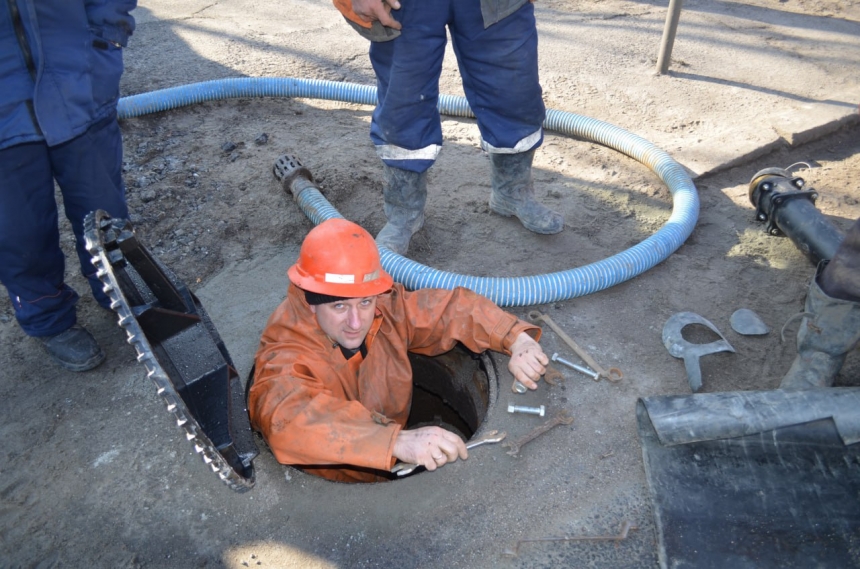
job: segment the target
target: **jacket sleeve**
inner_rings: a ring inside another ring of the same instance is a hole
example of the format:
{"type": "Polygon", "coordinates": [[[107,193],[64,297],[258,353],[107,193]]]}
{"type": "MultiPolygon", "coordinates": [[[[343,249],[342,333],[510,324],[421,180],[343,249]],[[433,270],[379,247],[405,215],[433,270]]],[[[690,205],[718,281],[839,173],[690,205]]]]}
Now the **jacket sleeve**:
{"type": "Polygon", "coordinates": [[[511,355],[510,348],[520,333],[527,332],[539,341],[541,332],[539,327],[527,323],[500,308],[487,298],[462,287],[449,291],[434,289],[422,289],[412,292],[403,291],[400,301],[409,332],[408,350],[430,356],[448,351],[459,341],[474,352],[481,352],[487,349],[511,355]]]}
{"type": "Polygon", "coordinates": [[[86,0],[85,4],[88,20],[93,33],[103,39],[125,47],[135,28],[135,21],[130,13],[136,6],[138,0],[86,0]]]}
{"type": "Polygon", "coordinates": [[[249,413],[253,424],[263,435],[278,461],[284,464],[305,465],[349,465],[386,470],[392,466],[392,450],[401,426],[382,416],[373,413],[357,401],[350,401],[331,390],[338,386],[338,379],[329,372],[323,356],[295,344],[283,341],[283,328],[278,325],[275,312],[266,329],[256,359],[255,380],[249,394],[249,413]]]}

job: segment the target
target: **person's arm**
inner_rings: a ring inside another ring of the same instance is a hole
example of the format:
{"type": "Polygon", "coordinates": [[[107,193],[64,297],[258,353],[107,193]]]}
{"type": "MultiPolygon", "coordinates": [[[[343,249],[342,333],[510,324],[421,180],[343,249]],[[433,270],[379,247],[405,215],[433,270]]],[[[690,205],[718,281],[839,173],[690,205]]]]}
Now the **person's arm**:
{"type": "Polygon", "coordinates": [[[249,397],[249,413],[253,424],[262,434],[277,460],[283,464],[304,465],[349,465],[386,470],[391,467],[394,442],[401,429],[400,425],[370,411],[357,401],[348,401],[334,396],[319,383],[306,377],[300,378],[292,374],[272,373],[272,368],[264,368],[257,376],[249,397]]]}
{"type": "Polygon", "coordinates": [[[511,355],[510,348],[520,333],[526,331],[539,338],[540,328],[522,321],[497,306],[485,297],[465,288],[458,287],[452,290],[427,288],[414,291],[394,290],[389,298],[392,312],[391,319],[400,329],[399,334],[406,339],[408,351],[430,356],[438,355],[449,350],[459,341],[473,352],[481,352],[488,349],[511,355]]]}
{"type": "Polygon", "coordinates": [[[130,13],[136,6],[137,0],[85,0],[85,7],[90,27],[97,36],[118,46],[126,47],[129,39],[135,28],[135,20],[130,13]]]}
{"type": "Polygon", "coordinates": [[[458,340],[475,353],[490,349],[512,357],[508,367],[514,377],[530,389],[537,389],[536,381],[545,373],[549,359],[538,343],[541,332],[540,328],[522,321],[497,306],[487,298],[464,288],[458,288],[451,291],[428,289],[402,293],[400,310],[409,316],[401,320],[408,323],[409,350],[431,356],[450,350],[458,340]]]}

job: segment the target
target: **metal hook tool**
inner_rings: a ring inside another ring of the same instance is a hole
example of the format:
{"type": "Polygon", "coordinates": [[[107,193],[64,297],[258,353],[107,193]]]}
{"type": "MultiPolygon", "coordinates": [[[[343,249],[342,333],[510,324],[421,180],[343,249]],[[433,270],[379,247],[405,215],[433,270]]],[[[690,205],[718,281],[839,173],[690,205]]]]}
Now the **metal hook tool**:
{"type": "Polygon", "coordinates": [[[599,365],[589,353],[582,348],[555,323],[550,316],[535,310],[528,313],[529,320],[536,323],[545,322],[588,366],[598,374],[598,379],[602,377],[612,382],[617,382],[623,379],[623,374],[620,369],[613,367],[606,369],[599,365]]]}

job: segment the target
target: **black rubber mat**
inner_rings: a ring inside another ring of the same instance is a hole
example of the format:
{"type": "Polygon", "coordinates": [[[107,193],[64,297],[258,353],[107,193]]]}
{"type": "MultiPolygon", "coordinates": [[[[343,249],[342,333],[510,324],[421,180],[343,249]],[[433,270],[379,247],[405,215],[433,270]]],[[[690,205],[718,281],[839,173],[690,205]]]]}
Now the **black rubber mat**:
{"type": "Polygon", "coordinates": [[[839,568],[860,567],[860,444],[845,445],[832,419],[828,418],[737,437],[666,446],[660,442],[649,413],[648,399],[637,405],[637,418],[659,539],[659,561],[663,568],[839,568]]]}

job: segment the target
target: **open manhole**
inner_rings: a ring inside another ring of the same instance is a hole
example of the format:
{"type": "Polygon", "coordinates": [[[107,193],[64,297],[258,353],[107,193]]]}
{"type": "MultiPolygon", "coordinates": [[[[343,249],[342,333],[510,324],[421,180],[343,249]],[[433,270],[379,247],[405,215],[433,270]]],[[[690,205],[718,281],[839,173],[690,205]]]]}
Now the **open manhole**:
{"type": "MultiPolygon", "coordinates": [[[[456,434],[466,441],[472,439],[486,419],[489,410],[497,400],[498,384],[495,362],[489,352],[475,354],[459,343],[451,351],[435,356],[428,356],[412,353],[408,354],[412,368],[413,390],[410,412],[405,428],[410,429],[433,426],[440,427],[456,434]]],[[[374,483],[378,483],[408,478],[426,471],[422,466],[407,474],[373,470],[380,476],[374,483]]],[[[305,471],[301,465],[292,464],[285,467],[301,472],[305,471]]],[[[342,480],[333,482],[352,484],[352,481],[342,480]]],[[[261,439],[261,444],[265,447],[265,441],[261,439]]]]}
{"type": "Polygon", "coordinates": [[[409,353],[413,372],[413,396],[410,414],[407,424],[408,429],[429,426],[439,426],[460,435],[464,440],[468,440],[476,433],[483,422],[491,405],[497,394],[497,378],[492,360],[488,354],[475,354],[459,344],[447,353],[432,357],[409,353]]]}

